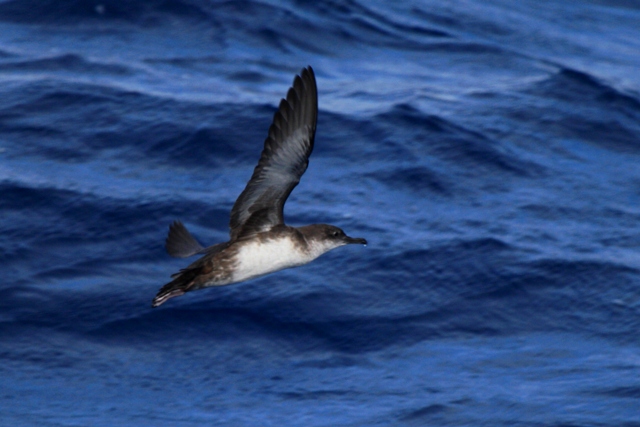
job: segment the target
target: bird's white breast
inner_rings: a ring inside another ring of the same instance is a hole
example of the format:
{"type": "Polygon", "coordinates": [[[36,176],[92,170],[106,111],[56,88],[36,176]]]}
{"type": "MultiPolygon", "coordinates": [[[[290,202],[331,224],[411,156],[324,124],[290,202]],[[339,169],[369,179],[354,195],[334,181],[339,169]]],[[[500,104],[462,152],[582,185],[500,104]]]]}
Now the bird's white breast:
{"type": "Polygon", "coordinates": [[[294,241],[288,238],[279,238],[262,242],[258,241],[245,243],[238,249],[233,277],[233,282],[238,282],[246,280],[283,269],[302,265],[307,263],[314,258],[300,247],[296,245],[294,241]]]}

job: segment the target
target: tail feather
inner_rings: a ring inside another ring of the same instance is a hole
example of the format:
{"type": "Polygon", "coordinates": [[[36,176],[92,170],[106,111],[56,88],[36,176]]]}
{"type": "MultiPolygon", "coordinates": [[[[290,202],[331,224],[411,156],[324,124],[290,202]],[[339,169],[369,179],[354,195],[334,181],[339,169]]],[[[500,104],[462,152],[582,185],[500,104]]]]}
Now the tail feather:
{"type": "MultiPolygon", "coordinates": [[[[230,243],[226,242],[214,245],[206,249],[202,249],[201,253],[206,251],[207,255],[203,257],[171,276],[173,280],[162,287],[152,301],[152,307],[157,307],[170,299],[184,294],[189,291],[200,289],[214,270],[214,255],[228,247],[230,243]]],[[[179,223],[173,223],[169,238],[180,235],[183,231],[189,236],[188,231],[179,223]]],[[[187,246],[176,245],[173,248],[177,250],[172,254],[175,256],[184,256],[188,251],[179,252],[187,246]]],[[[197,249],[192,244],[192,250],[197,249]]],[[[168,244],[168,250],[172,246],[168,244]]]]}
{"type": "Polygon", "coordinates": [[[154,308],[159,306],[165,302],[169,299],[178,296],[182,295],[186,292],[181,289],[174,289],[164,292],[159,292],[153,300],[152,303],[152,307],[154,308]]]}
{"type": "Polygon", "coordinates": [[[200,253],[205,250],[205,249],[191,234],[181,222],[176,220],[170,226],[169,232],[166,241],[166,249],[169,255],[179,258],[185,258],[200,253]]]}
{"type": "Polygon", "coordinates": [[[187,270],[185,273],[181,274],[173,280],[161,288],[155,297],[152,302],[152,307],[157,307],[172,298],[182,295],[190,290],[194,284],[195,275],[189,273],[187,270]]]}

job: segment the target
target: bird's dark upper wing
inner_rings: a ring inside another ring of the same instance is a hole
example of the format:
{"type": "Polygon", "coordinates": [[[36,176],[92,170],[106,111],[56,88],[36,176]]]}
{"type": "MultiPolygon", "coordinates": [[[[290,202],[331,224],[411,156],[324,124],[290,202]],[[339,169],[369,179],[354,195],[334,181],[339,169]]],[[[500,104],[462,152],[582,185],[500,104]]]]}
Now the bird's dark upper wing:
{"type": "Polygon", "coordinates": [[[232,208],[230,220],[230,234],[232,240],[268,230],[274,226],[284,223],[283,208],[286,200],[307,168],[308,160],[313,148],[317,117],[317,90],[314,73],[310,66],[302,70],[300,76],[296,76],[286,98],[281,100],[278,110],[275,114],[266,139],[261,157],[250,180],[232,208]]]}

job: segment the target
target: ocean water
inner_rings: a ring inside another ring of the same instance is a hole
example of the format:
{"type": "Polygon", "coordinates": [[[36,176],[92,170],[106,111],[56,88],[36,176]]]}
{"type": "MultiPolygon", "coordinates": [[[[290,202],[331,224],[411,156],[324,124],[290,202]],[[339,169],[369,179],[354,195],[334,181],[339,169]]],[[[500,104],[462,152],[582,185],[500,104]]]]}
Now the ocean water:
{"type": "Polygon", "coordinates": [[[635,1],[438,1],[163,0],[0,0],[0,426],[640,426],[640,8],[635,1]],[[170,222],[180,218],[204,245],[227,240],[229,210],[255,167],[275,108],[296,74],[306,65],[314,66],[318,82],[320,110],[315,149],[308,170],[286,204],[285,217],[291,226],[326,221],[369,241],[369,245],[340,248],[307,265],[240,284],[190,293],[152,310],[151,300],[170,275],[189,262],[170,258],[162,248],[170,222]]]}

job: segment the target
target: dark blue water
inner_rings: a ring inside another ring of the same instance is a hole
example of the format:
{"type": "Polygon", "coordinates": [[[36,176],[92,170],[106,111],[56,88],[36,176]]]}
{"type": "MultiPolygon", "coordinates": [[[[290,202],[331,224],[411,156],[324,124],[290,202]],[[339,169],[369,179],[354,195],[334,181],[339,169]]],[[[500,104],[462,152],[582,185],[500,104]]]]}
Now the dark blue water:
{"type": "Polygon", "coordinates": [[[640,16],[637,2],[561,1],[358,1],[52,0],[2,0],[0,8],[0,425],[7,426],[464,426],[640,426],[640,16]],[[275,108],[297,72],[309,63],[318,77],[320,114],[315,149],[307,172],[287,203],[285,216],[292,226],[326,221],[369,240],[368,247],[342,247],[308,265],[240,284],[190,293],[153,310],[150,301],[171,274],[188,263],[165,255],[163,244],[170,222],[180,218],[204,244],[227,239],[228,212],[255,167],[275,108]]]}

